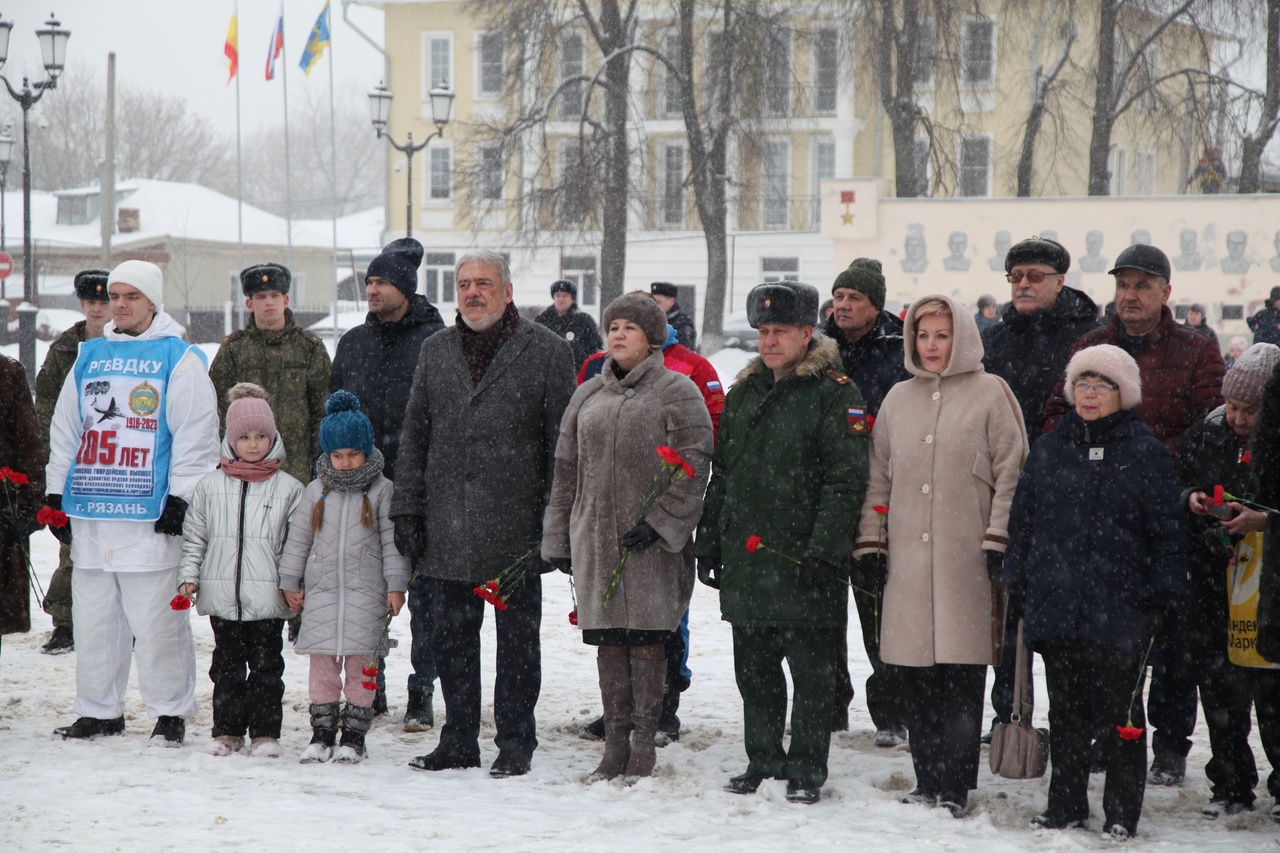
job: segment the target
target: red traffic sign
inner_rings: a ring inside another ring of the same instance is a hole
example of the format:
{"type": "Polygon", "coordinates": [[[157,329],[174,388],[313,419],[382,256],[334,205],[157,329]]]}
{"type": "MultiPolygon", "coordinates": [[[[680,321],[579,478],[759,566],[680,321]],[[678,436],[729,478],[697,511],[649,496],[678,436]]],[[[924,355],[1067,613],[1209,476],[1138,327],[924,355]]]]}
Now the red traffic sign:
{"type": "Polygon", "coordinates": [[[14,269],[14,262],[12,257],[9,253],[0,252],[0,279],[6,278],[11,275],[14,269]]]}

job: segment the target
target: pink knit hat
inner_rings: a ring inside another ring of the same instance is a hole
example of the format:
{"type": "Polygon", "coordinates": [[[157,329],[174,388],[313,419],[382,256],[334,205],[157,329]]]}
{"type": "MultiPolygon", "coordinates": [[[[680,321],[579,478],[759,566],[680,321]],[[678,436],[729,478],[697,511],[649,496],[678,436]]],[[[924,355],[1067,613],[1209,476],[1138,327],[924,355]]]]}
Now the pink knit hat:
{"type": "Polygon", "coordinates": [[[1135,408],[1141,401],[1141,378],[1139,368],[1135,360],[1121,348],[1110,344],[1100,344],[1082,349],[1071,358],[1066,368],[1065,397],[1070,404],[1075,405],[1074,382],[1084,374],[1091,373],[1104,377],[1119,386],[1121,399],[1120,406],[1124,409],[1135,408]]]}
{"type": "Polygon", "coordinates": [[[273,412],[267,400],[267,395],[264,389],[252,383],[242,382],[232,387],[228,393],[230,402],[226,417],[226,435],[231,444],[251,431],[262,431],[273,443],[278,435],[273,412]]]}

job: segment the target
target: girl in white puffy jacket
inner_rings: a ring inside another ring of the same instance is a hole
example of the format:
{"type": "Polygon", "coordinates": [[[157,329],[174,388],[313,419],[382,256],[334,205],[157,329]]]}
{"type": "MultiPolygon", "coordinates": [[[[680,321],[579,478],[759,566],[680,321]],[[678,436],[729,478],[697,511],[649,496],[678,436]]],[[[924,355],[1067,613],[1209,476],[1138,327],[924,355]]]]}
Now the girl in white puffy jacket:
{"type": "Polygon", "coordinates": [[[220,468],[203,478],[194,492],[185,518],[183,552],[179,573],[179,593],[197,598],[198,613],[209,616],[215,640],[210,677],[214,684],[211,753],[227,756],[244,748],[247,731],[252,756],[279,757],[284,669],[282,628],[291,611],[279,587],[279,564],[287,536],[290,516],[302,497],[304,486],[280,468],[286,454],[263,388],[242,382],[231,389],[220,468]]]}

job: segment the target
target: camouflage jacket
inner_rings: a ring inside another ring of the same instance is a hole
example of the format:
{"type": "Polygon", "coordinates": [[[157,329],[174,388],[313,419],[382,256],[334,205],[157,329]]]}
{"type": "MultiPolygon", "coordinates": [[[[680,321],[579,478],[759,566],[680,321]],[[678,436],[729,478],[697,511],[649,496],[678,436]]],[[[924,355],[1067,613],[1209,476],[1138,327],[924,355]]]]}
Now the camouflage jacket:
{"type": "Polygon", "coordinates": [[[253,382],[267,391],[287,457],[282,469],[304,484],[310,482],[313,463],[319,452],[318,438],[331,370],[331,361],[323,343],[317,336],[304,330],[295,322],[292,312],[286,309],[286,324],[283,330],[260,330],[250,315],[247,327],[226,337],[210,365],[209,374],[217,393],[221,429],[225,432],[225,417],[228,405],[227,393],[237,382],[253,382]]]}
{"type": "Polygon", "coordinates": [[[86,321],[81,320],[61,334],[51,345],[36,378],[35,388],[36,396],[36,413],[43,445],[45,461],[49,458],[50,442],[50,427],[59,393],[77,358],[79,345],[86,340],[86,321]]]}

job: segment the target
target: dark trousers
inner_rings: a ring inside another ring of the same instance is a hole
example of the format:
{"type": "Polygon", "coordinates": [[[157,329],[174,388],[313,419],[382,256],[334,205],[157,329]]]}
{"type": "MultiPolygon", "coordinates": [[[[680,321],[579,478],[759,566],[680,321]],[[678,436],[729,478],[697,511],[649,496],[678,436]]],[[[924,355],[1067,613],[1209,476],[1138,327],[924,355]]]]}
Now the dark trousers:
{"type": "MultiPolygon", "coordinates": [[[[1006,612],[1001,659],[1001,663],[993,667],[994,675],[990,698],[995,713],[993,723],[1009,723],[1012,713],[1014,690],[1015,665],[1017,649],[1018,623],[1020,616],[1017,608],[1007,607],[1006,612]]],[[[1028,672],[1028,687],[1029,695],[1034,695],[1034,676],[1028,672]]]]}
{"type": "Polygon", "coordinates": [[[1280,670],[1251,669],[1249,670],[1253,685],[1254,705],[1259,727],[1259,732],[1262,745],[1272,770],[1267,781],[1268,791],[1273,798],[1280,802],[1280,670]]]}
{"type": "Polygon", "coordinates": [[[903,687],[913,764],[919,790],[955,801],[967,798],[968,791],[977,787],[986,669],[986,665],[936,664],[928,667],[894,666],[903,687]]]}
{"type": "Polygon", "coordinates": [[[59,565],[51,577],[43,604],[43,610],[50,616],[54,627],[72,628],[72,586],[71,582],[73,567],[70,555],[70,548],[68,544],[60,543],[59,565]]]}
{"type": "Polygon", "coordinates": [[[834,659],[837,640],[844,628],[804,628],[734,626],[732,630],[736,681],[743,700],[745,746],[751,770],[773,777],[785,778],[806,787],[820,787],[827,779],[835,673],[834,659]],[[784,659],[790,671],[793,686],[790,748],[782,748],[787,715],[787,685],[782,666],[784,659]]]}
{"type": "Polygon", "coordinates": [[[433,692],[437,673],[432,646],[432,637],[434,630],[435,582],[415,572],[409,584],[407,600],[410,620],[411,643],[410,658],[413,671],[408,677],[407,689],[411,692],[433,692]]]}
{"type": "Polygon", "coordinates": [[[282,655],[284,619],[237,621],[211,616],[210,621],[215,640],[209,676],[213,682],[213,717],[212,736],[242,736],[279,738],[281,734],[284,660],[282,655]]]}
{"type": "Polygon", "coordinates": [[[1164,628],[1151,653],[1151,680],[1148,699],[1148,716],[1152,729],[1152,755],[1157,762],[1164,756],[1185,758],[1190,751],[1197,718],[1197,687],[1200,665],[1198,651],[1204,647],[1205,639],[1179,614],[1175,614],[1164,628]]]}
{"type": "MultiPolygon", "coordinates": [[[[883,589],[876,588],[874,597],[857,589],[852,592],[859,619],[864,649],[872,670],[865,687],[868,711],[877,730],[903,731],[908,728],[903,692],[903,687],[896,668],[885,665],[879,654],[879,627],[883,612],[883,589]]],[[[842,646],[845,652],[843,670],[838,667],[837,676],[843,671],[845,679],[849,680],[847,665],[847,639],[842,646]]],[[[848,689],[849,702],[854,697],[851,682],[848,689]]],[[[837,702],[842,695],[838,685],[837,690],[837,702]]]]}
{"type": "MultiPolygon", "coordinates": [[[[467,757],[478,756],[481,709],[480,630],[488,605],[473,592],[475,583],[435,580],[435,627],[433,649],[447,718],[440,735],[439,747],[467,757]]],[[[497,639],[494,699],[495,743],[500,750],[530,756],[537,747],[535,711],[541,688],[540,628],[542,613],[542,581],[540,575],[529,575],[511,590],[506,610],[494,612],[497,639]]]]}
{"type": "Polygon", "coordinates": [[[1139,672],[1143,651],[1125,652],[1080,638],[1046,643],[1037,648],[1044,662],[1049,704],[1051,771],[1047,813],[1059,821],[1087,819],[1089,813],[1088,796],[1091,745],[1095,732],[1094,717],[1107,766],[1103,802],[1106,827],[1117,824],[1134,834],[1141,813],[1146,783],[1146,726],[1139,672]],[[1136,740],[1121,740],[1116,727],[1130,722],[1144,731],[1136,740]]]}

